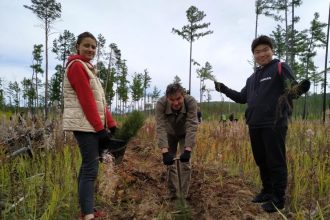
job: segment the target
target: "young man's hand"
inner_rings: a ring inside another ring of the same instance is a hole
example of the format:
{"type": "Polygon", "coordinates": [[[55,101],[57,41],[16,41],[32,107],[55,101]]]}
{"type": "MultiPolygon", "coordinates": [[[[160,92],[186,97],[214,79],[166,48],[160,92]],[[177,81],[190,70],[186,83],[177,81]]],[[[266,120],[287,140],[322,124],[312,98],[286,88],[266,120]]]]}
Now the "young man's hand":
{"type": "Polygon", "coordinates": [[[298,82],[298,87],[300,94],[302,94],[308,92],[310,88],[310,84],[311,84],[309,80],[307,79],[302,80],[299,84],[298,82]]]}
{"type": "Polygon", "coordinates": [[[216,81],[214,81],[215,86],[215,90],[219,92],[221,92],[221,86],[222,88],[224,84],[216,81]]]}
{"type": "Polygon", "coordinates": [[[163,161],[164,165],[173,165],[174,163],[174,156],[168,152],[166,152],[162,154],[163,156],[163,161]]]}
{"type": "Polygon", "coordinates": [[[294,98],[292,99],[298,98],[303,94],[309,91],[310,87],[310,81],[307,79],[305,79],[303,80],[297,84],[292,87],[289,91],[288,94],[289,98],[294,98]]]}

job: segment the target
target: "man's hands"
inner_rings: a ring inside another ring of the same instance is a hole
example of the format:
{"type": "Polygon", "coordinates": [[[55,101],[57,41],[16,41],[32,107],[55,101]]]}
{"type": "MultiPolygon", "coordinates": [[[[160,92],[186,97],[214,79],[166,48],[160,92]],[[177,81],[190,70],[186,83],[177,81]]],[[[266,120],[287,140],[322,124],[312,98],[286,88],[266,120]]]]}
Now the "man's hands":
{"type": "Polygon", "coordinates": [[[225,86],[223,85],[225,84],[215,81],[214,82],[215,86],[215,90],[219,92],[221,92],[221,87],[225,86]]]}
{"type": "MultiPolygon", "coordinates": [[[[163,162],[166,165],[173,165],[175,160],[174,159],[174,155],[169,152],[168,153],[168,148],[162,148],[163,162]]],[[[191,150],[193,150],[189,147],[186,147],[184,151],[180,156],[180,158],[179,158],[181,162],[189,162],[189,161],[191,157],[191,150]]]]}
{"type": "Polygon", "coordinates": [[[189,162],[191,155],[191,151],[187,150],[183,150],[185,151],[180,155],[180,161],[183,162],[189,162]]]}
{"type": "Polygon", "coordinates": [[[174,156],[168,152],[164,152],[166,153],[162,153],[163,157],[163,163],[166,165],[173,165],[174,163],[174,156]]]}

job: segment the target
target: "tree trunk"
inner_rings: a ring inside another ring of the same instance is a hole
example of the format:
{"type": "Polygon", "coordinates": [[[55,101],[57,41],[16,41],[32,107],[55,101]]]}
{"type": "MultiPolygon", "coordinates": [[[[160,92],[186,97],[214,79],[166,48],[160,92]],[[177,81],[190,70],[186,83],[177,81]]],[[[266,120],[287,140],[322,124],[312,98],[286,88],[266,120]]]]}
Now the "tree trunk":
{"type": "MultiPolygon", "coordinates": [[[[115,94],[116,98],[115,102],[115,106],[117,109],[118,111],[118,91],[116,91],[115,94]]],[[[118,90],[118,82],[116,82],[116,87],[118,90]]]]}
{"type": "Polygon", "coordinates": [[[288,9],[287,0],[285,0],[285,28],[286,32],[285,39],[285,46],[286,54],[286,58],[285,60],[287,64],[288,62],[288,56],[289,52],[288,49],[289,51],[288,42],[288,17],[287,12],[288,14],[288,9]]]}
{"type": "Polygon", "coordinates": [[[146,86],[144,89],[144,104],[143,108],[145,111],[146,107],[146,86]]]}
{"type": "MultiPolygon", "coordinates": [[[[107,99],[107,89],[108,85],[109,75],[111,72],[111,67],[112,51],[112,47],[110,50],[109,60],[107,73],[105,86],[104,93],[105,91],[106,101],[107,99]]],[[[110,104],[110,108],[111,108],[111,104],[109,99],[108,105],[109,104],[110,104]]]]}
{"type": "MultiPolygon", "coordinates": [[[[33,111],[34,107],[34,103],[35,103],[33,98],[35,98],[33,96],[28,98],[31,100],[30,106],[31,104],[30,108],[32,108],[30,110],[33,115],[34,115],[34,109],[33,111]]],[[[33,80],[35,72],[33,68],[33,70],[31,80],[31,88],[30,88],[32,93],[33,90],[33,81],[35,80],[33,80]]]]}
{"type": "Polygon", "coordinates": [[[293,67],[294,65],[295,56],[294,45],[295,34],[294,31],[294,1],[292,1],[292,22],[291,37],[291,41],[290,48],[291,52],[290,56],[291,54],[290,61],[290,66],[293,67]]]}
{"type": "MultiPolygon", "coordinates": [[[[259,13],[259,7],[258,9],[259,5],[257,3],[256,5],[257,9],[256,7],[256,13],[255,28],[255,38],[257,38],[258,28],[258,20],[259,16],[258,11],[259,13]]],[[[254,72],[256,69],[256,63],[254,59],[254,72]]],[[[257,1],[259,0],[255,0],[257,1]]]]}
{"type": "Polygon", "coordinates": [[[64,108],[64,83],[65,67],[65,59],[66,55],[64,50],[63,59],[62,68],[61,73],[62,71],[62,77],[61,92],[61,111],[63,114],[64,108]]]}
{"type": "Polygon", "coordinates": [[[202,102],[202,80],[200,77],[200,105],[202,102]]]}
{"type": "Polygon", "coordinates": [[[189,94],[191,94],[191,70],[192,56],[192,39],[193,41],[192,36],[191,34],[190,45],[190,52],[189,67],[189,94]]]}
{"type": "Polygon", "coordinates": [[[45,69],[45,101],[44,106],[45,104],[45,120],[47,120],[48,116],[48,42],[49,26],[47,18],[45,21],[45,66],[46,64],[45,69]]]}
{"type": "Polygon", "coordinates": [[[37,71],[35,72],[35,76],[36,86],[35,84],[36,90],[36,96],[35,99],[36,97],[35,107],[36,111],[39,105],[38,94],[38,84],[37,71]]]}
{"type": "Polygon", "coordinates": [[[329,35],[330,18],[330,3],[329,5],[328,21],[327,32],[326,48],[325,61],[324,78],[323,99],[323,123],[325,123],[325,119],[326,105],[326,95],[327,79],[327,67],[328,51],[329,35]]]}
{"type": "MultiPolygon", "coordinates": [[[[314,37],[312,34],[310,41],[309,48],[308,46],[308,51],[306,59],[306,79],[308,79],[309,63],[309,58],[312,45],[313,41],[313,37],[314,37]]],[[[303,119],[305,120],[307,117],[306,103],[307,101],[307,93],[305,93],[304,98],[303,113],[303,119]]]]}
{"type": "MultiPolygon", "coordinates": [[[[307,92],[304,96],[303,112],[303,113],[302,117],[304,121],[307,117],[307,108],[306,110],[307,106],[306,108],[307,104],[307,92]]],[[[306,68],[306,79],[308,79],[308,74],[309,64],[308,66],[309,62],[309,55],[307,55],[306,68]]]]}

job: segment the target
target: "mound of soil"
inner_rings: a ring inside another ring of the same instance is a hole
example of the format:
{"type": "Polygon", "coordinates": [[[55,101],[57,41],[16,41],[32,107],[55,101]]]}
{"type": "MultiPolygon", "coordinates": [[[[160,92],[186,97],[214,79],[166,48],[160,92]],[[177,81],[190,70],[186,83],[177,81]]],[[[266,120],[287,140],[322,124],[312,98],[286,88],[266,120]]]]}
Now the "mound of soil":
{"type": "MultiPolygon", "coordinates": [[[[205,219],[209,220],[214,219],[244,219],[248,220],[273,219],[281,219],[280,215],[276,213],[272,214],[265,213],[261,208],[259,204],[255,204],[250,201],[254,194],[248,186],[240,177],[228,175],[228,172],[222,168],[218,168],[213,165],[207,166],[193,163],[193,170],[191,184],[189,192],[190,196],[187,201],[178,200],[172,201],[166,197],[169,195],[166,187],[166,168],[162,163],[161,155],[160,151],[153,146],[139,145],[137,141],[132,141],[128,147],[122,164],[115,166],[112,174],[107,179],[102,179],[100,185],[110,184],[111,180],[116,180],[114,186],[113,192],[108,192],[112,194],[99,199],[98,205],[100,209],[106,212],[107,217],[103,219],[183,219],[205,219]]],[[[98,191],[103,191],[102,186],[98,191]]]]}

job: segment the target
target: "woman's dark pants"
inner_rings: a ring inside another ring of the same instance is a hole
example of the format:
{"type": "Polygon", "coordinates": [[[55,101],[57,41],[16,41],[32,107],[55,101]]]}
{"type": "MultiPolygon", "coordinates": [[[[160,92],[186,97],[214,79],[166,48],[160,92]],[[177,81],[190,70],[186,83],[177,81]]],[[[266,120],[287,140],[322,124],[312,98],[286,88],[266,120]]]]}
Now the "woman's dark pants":
{"type": "Polygon", "coordinates": [[[82,215],[92,214],[94,211],[94,200],[95,182],[98,174],[99,162],[99,142],[98,138],[95,133],[89,132],[85,132],[75,131],[74,133],[75,137],[78,142],[82,159],[82,162],[78,178],[78,186],[79,202],[81,209],[82,215]]]}

